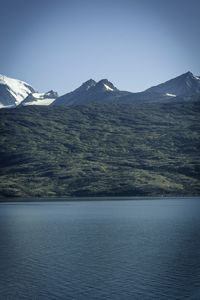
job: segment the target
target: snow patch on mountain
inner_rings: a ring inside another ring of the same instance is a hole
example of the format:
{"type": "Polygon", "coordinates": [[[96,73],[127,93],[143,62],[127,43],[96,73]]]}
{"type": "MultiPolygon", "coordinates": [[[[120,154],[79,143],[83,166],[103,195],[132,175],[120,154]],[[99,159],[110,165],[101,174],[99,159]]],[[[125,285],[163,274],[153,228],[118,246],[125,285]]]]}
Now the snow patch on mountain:
{"type": "Polygon", "coordinates": [[[0,109],[5,108],[15,108],[17,106],[15,105],[4,105],[0,103],[0,109]]]}
{"type": "Polygon", "coordinates": [[[174,94],[167,93],[164,95],[172,97],[176,97],[176,95],[174,94]]]}
{"type": "Polygon", "coordinates": [[[36,105],[45,105],[45,106],[49,105],[53,103],[55,99],[42,99],[38,100],[38,99],[36,100],[31,102],[27,102],[22,104],[23,106],[36,105]]]}
{"type": "Polygon", "coordinates": [[[110,88],[108,85],[104,84],[104,86],[106,89],[106,90],[110,91],[114,91],[114,89],[110,88]]]}
{"type": "Polygon", "coordinates": [[[49,105],[53,103],[58,96],[58,94],[57,93],[53,91],[50,91],[46,93],[40,93],[36,92],[28,95],[26,99],[20,104],[24,106],[37,105],[49,105]]]}

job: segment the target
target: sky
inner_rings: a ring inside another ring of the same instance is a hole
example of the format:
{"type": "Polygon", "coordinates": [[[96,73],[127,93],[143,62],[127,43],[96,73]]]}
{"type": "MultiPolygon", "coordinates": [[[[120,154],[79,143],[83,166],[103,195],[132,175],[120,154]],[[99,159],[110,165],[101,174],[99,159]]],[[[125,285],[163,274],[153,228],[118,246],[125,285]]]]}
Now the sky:
{"type": "Polygon", "coordinates": [[[97,81],[106,78],[110,80],[118,89],[138,92],[177,76],[188,71],[192,72],[196,75],[200,75],[200,61],[199,57],[200,49],[200,0],[98,0],[0,0],[0,74],[23,80],[27,82],[37,90],[43,92],[53,89],[61,95],[73,90],[86,81],[91,78],[97,81]]]}

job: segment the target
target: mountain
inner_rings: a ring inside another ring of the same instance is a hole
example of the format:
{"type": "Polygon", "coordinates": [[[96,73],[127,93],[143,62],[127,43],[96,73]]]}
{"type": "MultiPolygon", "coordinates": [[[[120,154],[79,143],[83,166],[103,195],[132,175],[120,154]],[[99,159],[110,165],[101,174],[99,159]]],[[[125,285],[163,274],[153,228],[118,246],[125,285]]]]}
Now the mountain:
{"type": "Polygon", "coordinates": [[[200,94],[200,77],[194,75],[190,72],[181,75],[166,82],[150,88],[142,92],[134,93],[126,91],[121,91],[116,88],[113,84],[106,79],[96,82],[91,79],[82,84],[79,88],[70,93],[63,95],[53,102],[53,105],[80,105],[87,104],[95,102],[100,103],[117,103],[122,104],[143,103],[164,102],[179,101],[179,97],[186,97],[182,100],[188,101],[190,96],[196,95],[200,94]]]}
{"type": "Polygon", "coordinates": [[[131,94],[131,93],[118,90],[111,82],[106,79],[103,79],[98,82],[97,82],[92,79],[90,79],[84,83],[78,88],[73,91],[62,96],[57,99],[53,102],[53,105],[67,105],[65,106],[74,105],[79,105],[91,103],[95,102],[102,103],[106,103],[116,101],[123,96],[131,94]]]}
{"type": "Polygon", "coordinates": [[[50,105],[54,100],[58,98],[58,94],[52,90],[46,93],[40,93],[35,91],[34,88],[25,82],[2,75],[0,75],[0,108],[14,108],[20,105],[20,106],[35,105],[50,105]]]}
{"type": "Polygon", "coordinates": [[[103,79],[98,82],[92,79],[85,82],[79,87],[73,91],[65,94],[59,97],[57,93],[53,91],[50,91],[46,93],[40,93],[35,91],[31,86],[24,82],[1,75],[0,78],[0,108],[4,107],[9,108],[18,106],[19,104],[23,106],[32,105],[51,105],[56,106],[85,105],[93,103],[99,103],[104,104],[108,103],[123,104],[133,104],[161,102],[163,103],[167,102],[184,101],[190,101],[191,97],[200,95],[200,77],[193,75],[190,71],[184,74],[141,92],[134,93],[117,89],[111,82],[106,79],[103,79]]]}
{"type": "Polygon", "coordinates": [[[145,91],[145,92],[149,93],[150,92],[166,94],[174,96],[191,96],[200,93],[200,77],[198,76],[194,76],[191,72],[187,72],[177,77],[167,81],[166,82],[150,88],[145,91]]]}
{"type": "Polygon", "coordinates": [[[21,103],[22,106],[35,105],[49,105],[55,101],[58,97],[58,94],[52,90],[46,93],[32,93],[27,96],[21,103]]]}
{"type": "Polygon", "coordinates": [[[28,84],[25,82],[15,79],[2,75],[0,75],[0,108],[5,107],[15,107],[21,103],[30,93],[34,93],[35,92],[33,88],[28,84]]]}

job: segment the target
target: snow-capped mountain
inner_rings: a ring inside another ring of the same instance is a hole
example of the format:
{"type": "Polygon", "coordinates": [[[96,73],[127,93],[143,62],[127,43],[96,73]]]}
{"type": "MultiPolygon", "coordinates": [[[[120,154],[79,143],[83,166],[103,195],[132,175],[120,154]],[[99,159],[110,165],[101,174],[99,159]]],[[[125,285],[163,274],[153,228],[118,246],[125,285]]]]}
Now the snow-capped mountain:
{"type": "Polygon", "coordinates": [[[145,91],[146,92],[153,92],[165,94],[173,97],[178,96],[191,96],[200,93],[200,77],[198,76],[193,75],[190,71],[181,75],[166,82],[150,88],[145,91]]]}
{"type": "Polygon", "coordinates": [[[28,84],[22,81],[14,79],[1,75],[0,76],[0,108],[4,107],[8,108],[17,106],[42,105],[63,105],[67,106],[72,105],[83,105],[93,103],[118,103],[122,104],[143,103],[178,101],[190,101],[190,99],[199,99],[200,91],[200,77],[194,75],[190,72],[181,75],[166,82],[150,88],[142,92],[134,93],[117,89],[111,82],[106,79],[103,79],[98,82],[92,79],[85,82],[78,88],[71,92],[59,97],[57,93],[53,91],[50,91],[46,93],[41,93],[37,92],[28,84]]]}
{"type": "Polygon", "coordinates": [[[100,92],[109,92],[118,91],[118,90],[111,82],[106,79],[104,79],[100,80],[100,81],[96,83],[95,88],[94,87],[95,92],[99,91],[100,92]]]}
{"type": "Polygon", "coordinates": [[[52,91],[52,90],[46,93],[40,93],[35,91],[35,89],[25,82],[2,75],[0,75],[0,108],[14,108],[20,105],[20,106],[37,105],[48,105],[52,104],[53,101],[58,98],[58,96],[57,92],[52,91]]]}
{"type": "Polygon", "coordinates": [[[46,93],[32,93],[27,96],[21,103],[22,106],[35,105],[48,105],[52,104],[55,100],[56,99],[58,98],[58,94],[52,90],[46,93]]]}
{"type": "Polygon", "coordinates": [[[28,95],[35,92],[33,88],[28,84],[25,82],[15,79],[2,75],[0,75],[0,108],[3,107],[15,107],[21,103],[28,95]]]}
{"type": "Polygon", "coordinates": [[[97,82],[92,79],[90,79],[84,83],[78,88],[73,91],[62,96],[57,99],[53,102],[53,105],[78,105],[87,104],[93,102],[97,102],[102,103],[115,101],[124,95],[128,95],[131,94],[131,93],[118,90],[111,82],[106,79],[103,79],[98,82],[97,82]]]}

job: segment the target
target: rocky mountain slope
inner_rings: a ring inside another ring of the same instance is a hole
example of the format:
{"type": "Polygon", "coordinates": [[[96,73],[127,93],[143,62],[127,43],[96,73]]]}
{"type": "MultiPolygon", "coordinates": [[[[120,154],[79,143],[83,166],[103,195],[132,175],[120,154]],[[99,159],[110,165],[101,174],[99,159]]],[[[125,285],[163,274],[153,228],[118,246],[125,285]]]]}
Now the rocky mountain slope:
{"type": "Polygon", "coordinates": [[[166,82],[150,88],[145,91],[148,92],[153,92],[166,94],[174,96],[191,96],[200,93],[200,77],[198,76],[194,76],[191,72],[187,72],[187,73],[181,75],[166,82]]]}

